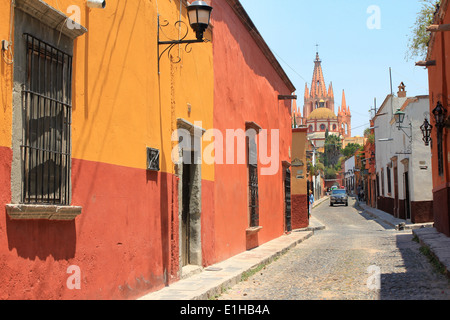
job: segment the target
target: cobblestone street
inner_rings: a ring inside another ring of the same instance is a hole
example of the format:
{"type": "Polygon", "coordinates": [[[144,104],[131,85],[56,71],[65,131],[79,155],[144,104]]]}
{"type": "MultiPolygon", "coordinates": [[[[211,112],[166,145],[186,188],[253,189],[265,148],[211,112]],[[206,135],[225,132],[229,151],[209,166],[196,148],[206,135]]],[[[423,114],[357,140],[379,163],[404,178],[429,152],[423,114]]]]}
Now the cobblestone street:
{"type": "Polygon", "coordinates": [[[426,256],[420,252],[420,246],[414,239],[411,231],[397,231],[356,209],[352,200],[348,207],[329,207],[327,201],[314,210],[313,215],[326,226],[325,230],[317,231],[313,237],[302,243],[274,262],[266,266],[244,281],[229,289],[217,299],[221,300],[345,300],[410,300],[446,300],[450,299],[450,282],[445,276],[437,272],[426,256]],[[375,270],[381,271],[381,289],[369,289],[368,281],[376,276],[375,270]]]}

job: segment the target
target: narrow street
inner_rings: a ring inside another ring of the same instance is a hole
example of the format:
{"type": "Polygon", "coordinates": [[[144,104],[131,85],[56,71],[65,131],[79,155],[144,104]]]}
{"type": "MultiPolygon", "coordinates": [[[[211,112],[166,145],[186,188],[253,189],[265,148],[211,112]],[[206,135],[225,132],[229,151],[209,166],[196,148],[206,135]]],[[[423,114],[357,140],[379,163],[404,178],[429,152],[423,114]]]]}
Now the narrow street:
{"type": "Polygon", "coordinates": [[[437,273],[429,261],[420,251],[420,246],[414,239],[411,231],[397,231],[355,208],[355,200],[351,199],[348,207],[343,206],[331,207],[325,201],[312,214],[326,226],[325,230],[319,231],[311,238],[302,243],[274,262],[256,273],[249,278],[226,291],[218,300],[358,300],[402,300],[417,299],[421,300],[450,299],[450,283],[444,275],[437,273]],[[368,280],[376,277],[374,270],[380,270],[381,289],[369,289],[368,280]]]}

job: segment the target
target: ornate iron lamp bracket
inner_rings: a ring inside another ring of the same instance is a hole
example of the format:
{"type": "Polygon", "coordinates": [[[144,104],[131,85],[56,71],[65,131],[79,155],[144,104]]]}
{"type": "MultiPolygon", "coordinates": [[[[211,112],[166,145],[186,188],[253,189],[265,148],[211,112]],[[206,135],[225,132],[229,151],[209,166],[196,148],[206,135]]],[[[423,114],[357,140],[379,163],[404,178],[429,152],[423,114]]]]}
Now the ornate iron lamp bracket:
{"type": "Polygon", "coordinates": [[[190,48],[188,48],[190,44],[206,42],[206,40],[201,39],[189,40],[185,40],[189,32],[189,28],[185,22],[181,21],[177,21],[173,24],[175,28],[179,27],[183,24],[186,28],[186,31],[178,40],[172,39],[164,33],[163,28],[168,26],[170,24],[166,19],[161,25],[160,21],[160,17],[158,14],[158,34],[157,32],[158,40],[158,73],[160,73],[160,61],[163,55],[167,52],[168,56],[172,63],[181,63],[181,58],[178,54],[175,58],[170,54],[173,48],[178,45],[185,45],[185,52],[189,53],[193,50],[190,48]],[[165,37],[170,40],[167,41],[161,41],[160,36],[161,32],[165,37]],[[160,46],[166,46],[164,50],[160,53],[160,46]]]}

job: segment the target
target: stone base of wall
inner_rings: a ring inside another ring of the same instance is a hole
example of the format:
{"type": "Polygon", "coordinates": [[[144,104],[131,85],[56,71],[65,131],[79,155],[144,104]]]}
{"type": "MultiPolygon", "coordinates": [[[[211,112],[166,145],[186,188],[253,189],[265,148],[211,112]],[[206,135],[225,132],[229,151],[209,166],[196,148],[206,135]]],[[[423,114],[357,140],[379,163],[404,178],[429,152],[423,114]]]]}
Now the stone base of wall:
{"type": "Polygon", "coordinates": [[[303,195],[292,195],[291,197],[292,205],[292,230],[300,229],[305,228],[309,226],[309,218],[307,206],[307,195],[305,194],[303,195]]]}
{"type": "Polygon", "coordinates": [[[393,198],[385,197],[378,197],[377,202],[377,208],[394,216],[394,200],[393,198]]]}
{"type": "Polygon", "coordinates": [[[434,225],[438,232],[443,233],[450,238],[450,216],[449,207],[450,187],[445,187],[440,189],[433,192],[433,213],[434,225]]]}
{"type": "MultiPolygon", "coordinates": [[[[411,223],[422,223],[433,222],[433,201],[416,201],[418,202],[411,201],[410,203],[411,223]]],[[[393,198],[385,197],[378,197],[377,202],[377,208],[394,216],[395,216],[394,211],[395,202],[393,198]]],[[[398,206],[398,219],[406,219],[406,211],[405,213],[406,205],[406,201],[403,199],[399,199],[398,206]]]]}
{"type": "Polygon", "coordinates": [[[433,214],[433,201],[422,201],[420,202],[411,202],[411,222],[414,223],[420,223],[433,222],[434,219],[433,214]]]}

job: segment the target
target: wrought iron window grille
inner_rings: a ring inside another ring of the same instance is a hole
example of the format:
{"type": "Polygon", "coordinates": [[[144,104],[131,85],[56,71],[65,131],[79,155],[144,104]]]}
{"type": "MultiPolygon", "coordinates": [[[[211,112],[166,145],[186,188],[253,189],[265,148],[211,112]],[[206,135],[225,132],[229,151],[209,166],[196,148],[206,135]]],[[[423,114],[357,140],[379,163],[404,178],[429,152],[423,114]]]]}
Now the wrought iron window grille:
{"type": "Polygon", "coordinates": [[[292,232],[292,223],[291,219],[292,215],[292,207],[291,202],[292,204],[291,193],[291,173],[290,169],[286,169],[285,174],[285,215],[286,231],[290,232],[291,230],[292,232]]]}
{"type": "Polygon", "coordinates": [[[29,34],[24,34],[26,45],[26,75],[22,91],[23,133],[21,149],[22,169],[22,202],[28,204],[47,204],[70,205],[71,134],[72,91],[72,56],[53,46],[29,34]]]}
{"type": "Polygon", "coordinates": [[[255,227],[259,226],[259,193],[258,176],[257,153],[257,148],[256,143],[254,139],[247,138],[248,152],[249,191],[249,199],[250,221],[250,227],[255,227]]]}

